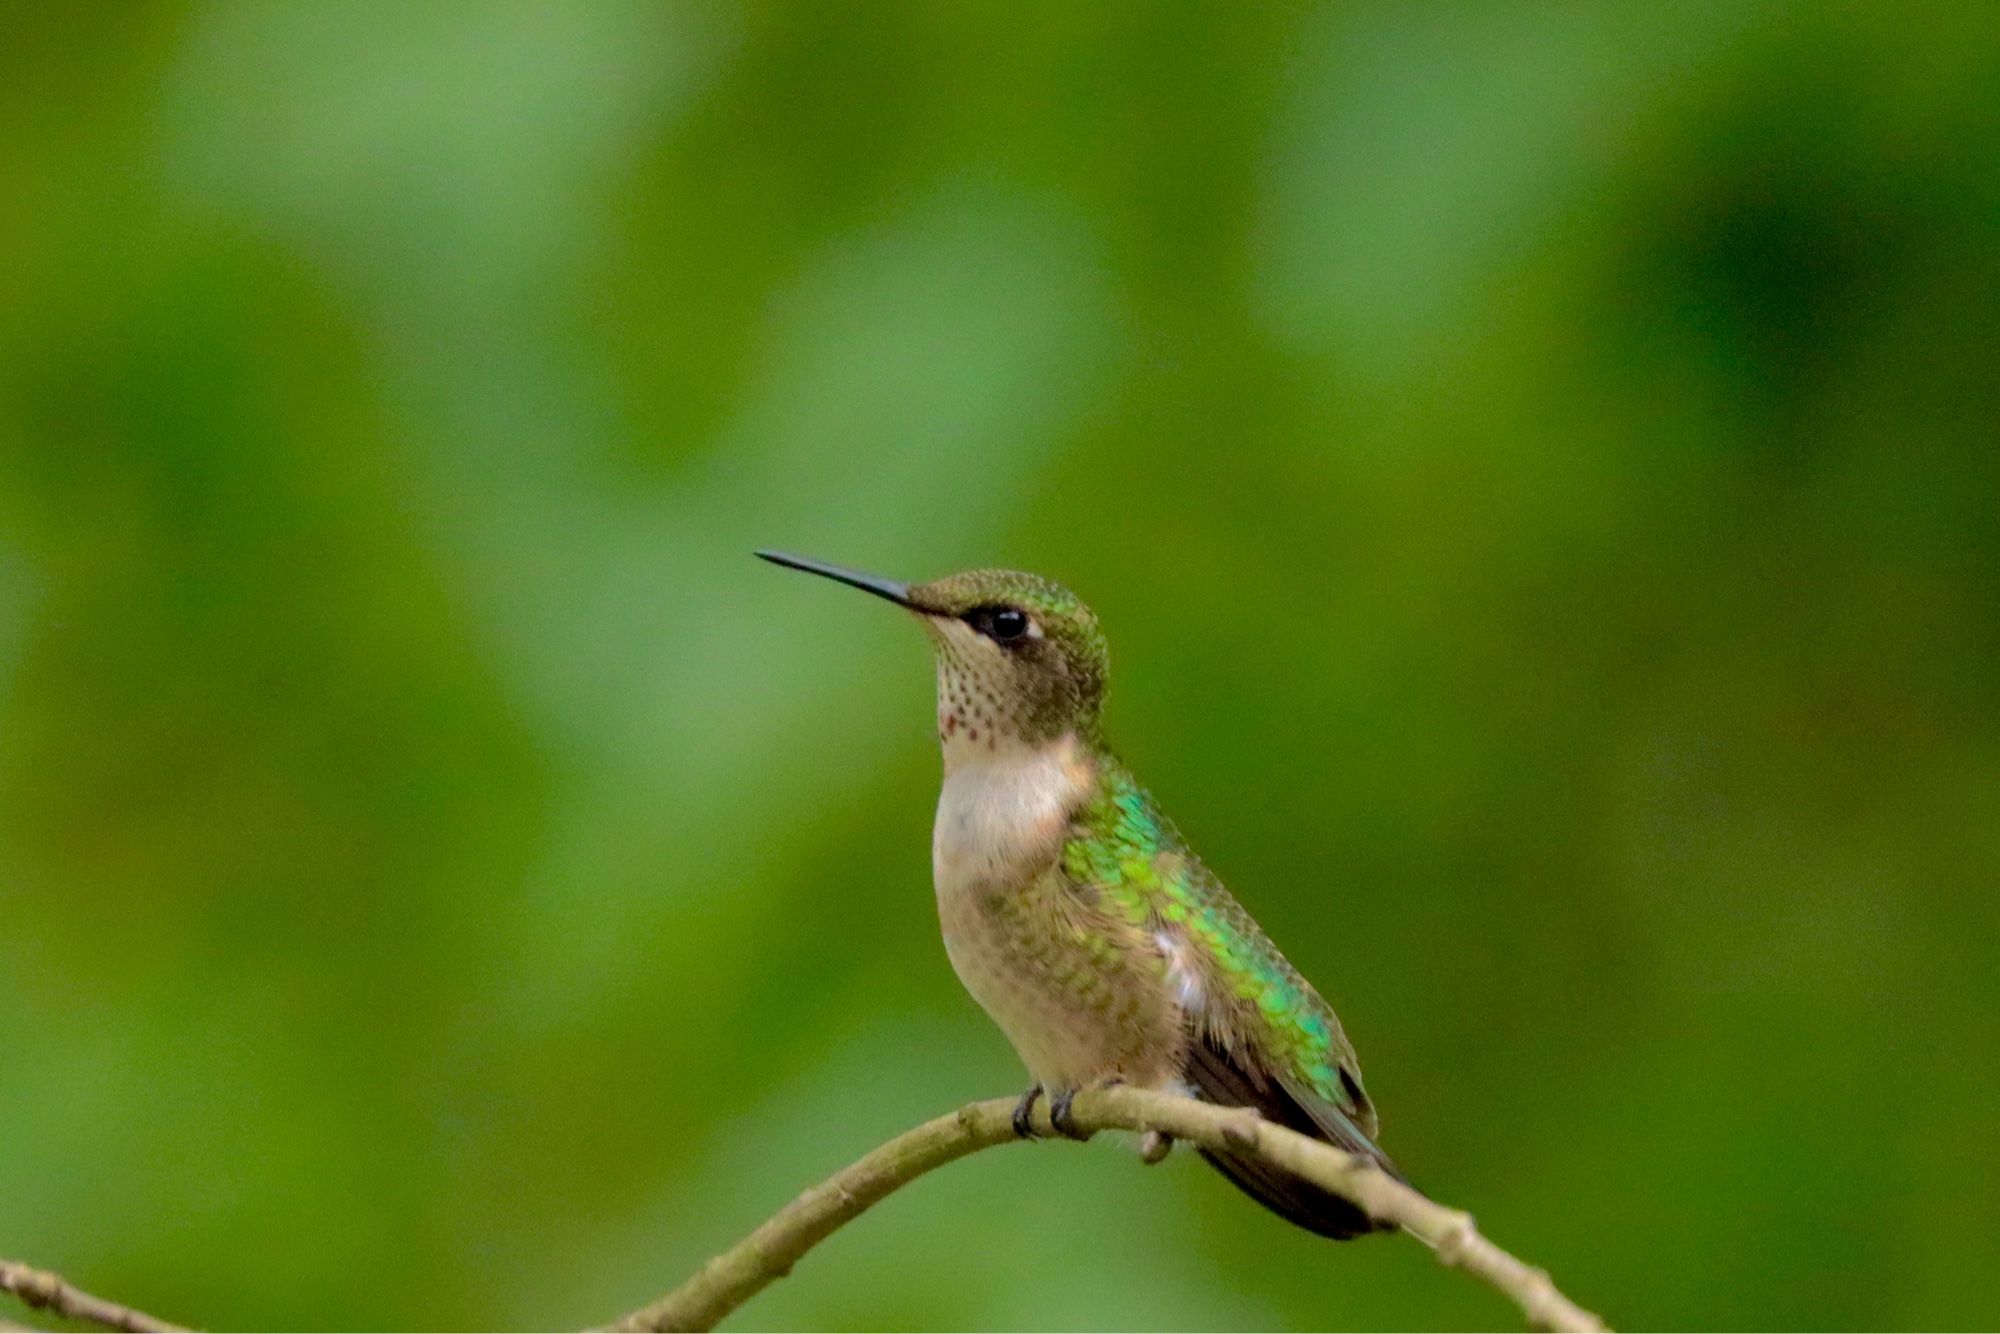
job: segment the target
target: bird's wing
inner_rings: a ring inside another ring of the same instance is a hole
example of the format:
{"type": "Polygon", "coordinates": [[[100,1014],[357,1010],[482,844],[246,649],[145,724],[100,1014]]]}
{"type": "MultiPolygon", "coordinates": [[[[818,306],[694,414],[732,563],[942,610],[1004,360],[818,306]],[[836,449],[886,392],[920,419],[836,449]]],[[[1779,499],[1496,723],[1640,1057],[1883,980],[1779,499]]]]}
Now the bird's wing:
{"type": "Polygon", "coordinates": [[[1162,879],[1175,883],[1171,902],[1186,906],[1166,925],[1188,942],[1183,954],[1202,971],[1188,1011],[1196,1040],[1191,1046],[1190,1076],[1198,1086],[1212,1086],[1218,1101],[1224,1093],[1253,1094],[1239,1101],[1259,1107],[1275,1120],[1312,1133],[1350,1151],[1382,1158],[1372,1139],[1378,1128],[1377,1114],[1363,1087],[1357,1057],[1332,1009],[1279,951],[1250,916],[1197,860],[1184,854],[1162,879]]]}
{"type": "MultiPolygon", "coordinates": [[[[1183,952],[1208,961],[1201,986],[1187,1009],[1191,1034],[1183,1078],[1202,1099],[1225,1105],[1254,1107],[1267,1120],[1324,1141],[1367,1160],[1401,1180],[1401,1174],[1374,1141],[1378,1117],[1363,1088],[1353,1050],[1329,1006],[1289,964],[1247,914],[1197,862],[1181,874],[1192,882],[1184,900],[1199,906],[1174,925],[1190,942],[1183,952]]],[[[1203,1150],[1203,1156],[1246,1193],[1291,1222],[1328,1237],[1347,1238],[1374,1230],[1380,1225],[1346,1199],[1281,1170],[1255,1156],[1203,1150]]]]}
{"type": "Polygon", "coordinates": [[[1342,1092],[1332,1097],[1293,1075],[1271,1071],[1253,1047],[1227,1048],[1212,1028],[1194,1035],[1187,1060],[1186,1079],[1205,1099],[1219,1104],[1256,1107],[1265,1118],[1369,1159],[1395,1174],[1394,1166],[1372,1139],[1375,1111],[1358,1083],[1341,1070],[1342,1092]]]}
{"type": "Polygon", "coordinates": [[[1074,816],[1079,833],[1064,846],[1064,871],[1072,883],[1084,888],[1110,915],[1157,933],[1190,1016],[1256,1087],[1275,1082],[1308,1108],[1331,1136],[1348,1127],[1372,1137],[1377,1119],[1362,1089],[1357,1058],[1333,1011],[1191,850],[1151,797],[1120,764],[1107,758],[1097,796],[1074,816]]]}
{"type": "MultiPolygon", "coordinates": [[[[1154,934],[1191,1030],[1183,1075],[1195,1094],[1221,1105],[1254,1107],[1273,1121],[1373,1160],[1393,1174],[1396,1170],[1373,1142],[1378,1120],[1362,1086],[1357,1059],[1333,1012],[1191,851],[1154,802],[1123,767],[1110,761],[1096,798],[1075,816],[1081,834],[1065,845],[1065,872],[1110,914],[1154,934]]],[[[1340,1197],[1272,1168],[1256,1158],[1202,1151],[1236,1185],[1286,1218],[1328,1236],[1350,1236],[1372,1229],[1372,1221],[1340,1197]]]]}

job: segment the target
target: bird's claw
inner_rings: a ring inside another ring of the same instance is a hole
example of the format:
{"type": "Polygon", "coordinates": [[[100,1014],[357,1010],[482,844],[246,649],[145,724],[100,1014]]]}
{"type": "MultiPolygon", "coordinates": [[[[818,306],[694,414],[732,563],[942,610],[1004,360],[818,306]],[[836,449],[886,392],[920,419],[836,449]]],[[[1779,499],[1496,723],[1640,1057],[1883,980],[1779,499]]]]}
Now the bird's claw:
{"type": "Polygon", "coordinates": [[[1044,1091],[1040,1083],[1032,1086],[1024,1093],[1014,1110],[1012,1117],[1012,1128],[1017,1137],[1023,1139],[1031,1139],[1039,1137],[1032,1124],[1032,1114],[1037,1101],[1043,1096],[1044,1091]]]}
{"type": "Polygon", "coordinates": [[[1072,1106],[1077,1090],[1067,1089],[1055,1095],[1051,1103],[1049,1116],[1052,1128],[1066,1137],[1079,1141],[1087,1141],[1093,1132],[1080,1130],[1073,1121],[1072,1106]]]}

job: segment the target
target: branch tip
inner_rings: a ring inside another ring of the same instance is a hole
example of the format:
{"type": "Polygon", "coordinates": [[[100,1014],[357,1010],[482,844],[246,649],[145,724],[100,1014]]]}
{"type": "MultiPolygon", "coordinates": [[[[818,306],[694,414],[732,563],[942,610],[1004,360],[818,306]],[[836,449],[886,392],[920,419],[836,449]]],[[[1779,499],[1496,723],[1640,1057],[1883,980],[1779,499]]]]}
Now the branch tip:
{"type": "Polygon", "coordinates": [[[37,1269],[20,1262],[0,1260],[0,1291],[10,1293],[32,1309],[45,1310],[63,1318],[126,1334],[187,1334],[182,1327],[125,1306],[96,1297],[75,1287],[55,1273],[37,1269]]]}

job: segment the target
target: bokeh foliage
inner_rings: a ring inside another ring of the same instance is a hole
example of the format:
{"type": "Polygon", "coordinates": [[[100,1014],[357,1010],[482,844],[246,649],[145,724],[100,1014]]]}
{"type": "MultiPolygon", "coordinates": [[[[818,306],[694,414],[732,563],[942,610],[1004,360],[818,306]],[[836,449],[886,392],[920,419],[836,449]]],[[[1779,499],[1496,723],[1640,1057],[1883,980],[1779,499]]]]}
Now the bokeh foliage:
{"type": "MultiPolygon", "coordinates": [[[[1111,728],[1186,831],[1348,1019],[1397,1156],[1423,1182],[1628,1327],[1982,1327],[2000,1321],[1994,890],[2000,885],[2000,467],[2000,28],[1989,5],[746,5],[12,6],[0,31],[0,1247],[114,1296],[212,1326],[576,1326],[647,1299],[809,1181],[921,1116],[1022,1082],[1007,1048],[955,985],[936,940],[926,856],[935,763],[922,639],[877,604],[752,562],[775,544],[911,577],[1000,562],[1064,577],[1100,608],[1118,659],[1111,728]]],[[[1459,1327],[1506,1322],[1497,1301],[1395,1240],[1332,1248],[1264,1216],[1191,1160],[1149,1171],[1105,1146],[986,1154],[891,1201],[746,1312],[750,1327],[1459,1327]]]]}

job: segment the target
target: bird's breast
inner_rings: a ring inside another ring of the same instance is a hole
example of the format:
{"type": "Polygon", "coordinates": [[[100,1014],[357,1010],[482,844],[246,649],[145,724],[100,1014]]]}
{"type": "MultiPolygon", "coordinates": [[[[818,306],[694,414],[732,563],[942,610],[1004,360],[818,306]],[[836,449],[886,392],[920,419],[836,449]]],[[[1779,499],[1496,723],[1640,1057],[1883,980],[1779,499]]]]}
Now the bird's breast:
{"type": "Polygon", "coordinates": [[[1065,874],[1060,859],[1076,813],[1092,792],[1097,776],[1087,750],[1071,742],[1010,755],[1004,749],[948,768],[934,833],[934,859],[940,922],[950,963],[968,991],[1004,1032],[1034,1078],[1052,1089],[1073,1088],[1116,1077],[1142,1087],[1160,1087],[1177,1075],[1187,1027],[1157,944],[1145,930],[1099,909],[1065,874]]]}

